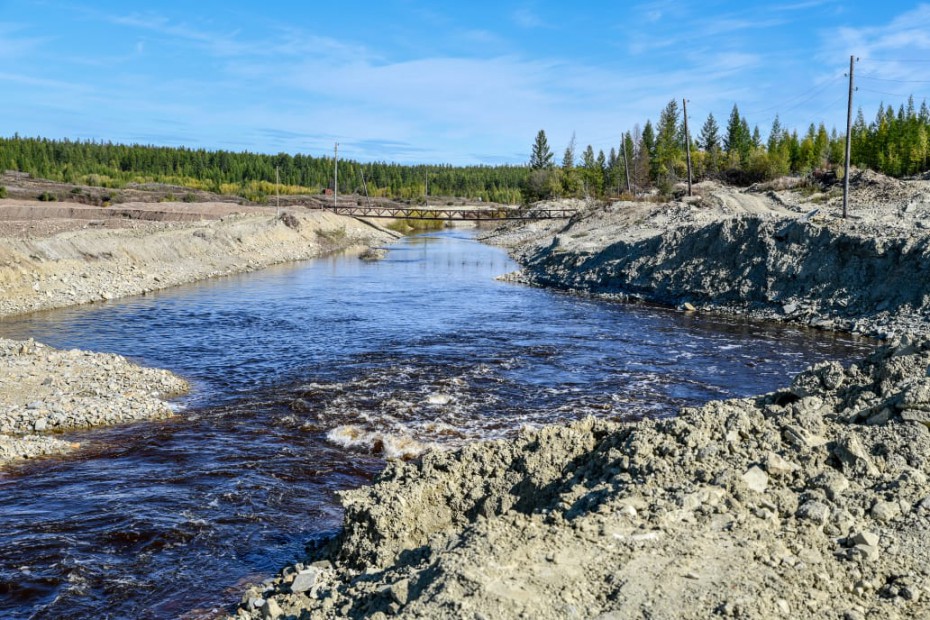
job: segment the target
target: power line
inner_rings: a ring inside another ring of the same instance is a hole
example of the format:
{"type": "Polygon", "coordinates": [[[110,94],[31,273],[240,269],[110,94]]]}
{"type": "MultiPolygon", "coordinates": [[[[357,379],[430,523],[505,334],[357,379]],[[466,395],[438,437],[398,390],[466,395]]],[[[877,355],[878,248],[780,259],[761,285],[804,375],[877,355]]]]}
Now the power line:
{"type": "Polygon", "coordinates": [[[904,63],[906,64],[911,63],[916,64],[925,63],[930,63],[930,59],[895,59],[873,58],[869,58],[867,62],[876,63],[904,63]]]}
{"type": "MultiPolygon", "coordinates": [[[[893,93],[882,91],[862,87],[858,87],[860,91],[889,96],[904,98],[914,96],[914,93],[901,94],[899,93],[893,93]]],[[[917,95],[925,99],[928,97],[925,95],[917,95]]]]}
{"type": "Polygon", "coordinates": [[[815,88],[811,91],[807,91],[774,105],[764,108],[756,110],[749,110],[757,115],[763,115],[767,112],[775,110],[782,112],[790,111],[807,103],[816,97],[828,88],[843,78],[843,76],[834,76],[834,77],[815,88]]]}
{"type": "Polygon", "coordinates": [[[870,74],[858,76],[863,79],[868,79],[880,81],[890,82],[905,83],[911,83],[930,84],[930,80],[905,80],[901,79],[887,78],[875,77],[874,74],[870,74]]]}

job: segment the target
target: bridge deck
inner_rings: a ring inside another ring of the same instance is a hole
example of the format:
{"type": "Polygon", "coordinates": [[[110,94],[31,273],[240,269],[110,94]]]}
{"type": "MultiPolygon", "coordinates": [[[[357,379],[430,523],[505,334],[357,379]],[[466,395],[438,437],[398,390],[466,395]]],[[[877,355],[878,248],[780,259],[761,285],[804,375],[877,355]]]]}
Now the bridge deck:
{"type": "Polygon", "coordinates": [[[572,217],[578,211],[571,209],[547,208],[522,209],[498,208],[437,208],[415,207],[359,206],[329,206],[325,209],[335,213],[357,217],[460,221],[513,220],[562,219],[572,217]]]}

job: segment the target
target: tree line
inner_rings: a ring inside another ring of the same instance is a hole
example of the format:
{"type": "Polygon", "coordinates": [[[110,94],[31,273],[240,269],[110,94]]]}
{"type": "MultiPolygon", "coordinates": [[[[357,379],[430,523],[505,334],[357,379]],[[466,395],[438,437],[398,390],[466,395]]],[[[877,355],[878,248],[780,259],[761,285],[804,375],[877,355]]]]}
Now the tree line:
{"type": "MultiPolygon", "coordinates": [[[[531,202],[552,197],[613,197],[656,190],[666,196],[686,175],[686,137],[681,106],[674,98],[662,109],[655,124],[650,120],[624,133],[608,154],[589,145],[579,153],[574,135],[558,160],[550,147],[544,129],[537,134],[528,165],[492,166],[409,165],[381,162],[339,161],[339,191],[404,200],[424,200],[428,187],[430,196],[454,196],[503,203],[531,202]]],[[[333,158],[296,154],[268,154],[34,138],[16,136],[0,139],[0,170],[15,170],[61,182],[119,188],[128,183],[167,183],[263,201],[274,193],[318,193],[333,186],[333,158]]],[[[842,170],[846,137],[813,122],[803,133],[783,127],[777,115],[764,140],[758,124],[752,128],[735,104],[722,128],[711,112],[690,142],[693,180],[718,179],[740,186],[789,174],[803,174],[832,169],[842,170]]],[[[881,104],[873,121],[867,124],[861,108],[852,127],[852,164],[897,177],[913,175],[930,169],[930,111],[925,100],[918,108],[912,97],[897,108],[881,104]]]]}
{"type": "MultiPolygon", "coordinates": [[[[686,137],[681,107],[673,98],[662,110],[655,125],[649,120],[622,134],[618,146],[596,154],[589,144],[578,157],[574,135],[566,148],[560,163],[556,162],[544,130],[540,130],[533,145],[529,166],[531,170],[523,186],[524,195],[529,201],[555,197],[604,197],[655,190],[667,195],[676,183],[686,179],[686,137]]],[[[790,174],[804,174],[833,169],[841,175],[845,157],[845,135],[838,134],[835,128],[828,132],[824,124],[810,124],[803,134],[785,128],[777,115],[764,140],[758,124],[752,128],[735,103],[723,129],[711,112],[691,142],[692,176],[694,180],[718,179],[737,185],[746,185],[790,174]]],[[[918,109],[912,97],[899,107],[880,105],[874,121],[867,124],[861,107],[851,131],[851,161],[854,166],[872,169],[894,177],[913,175],[930,169],[930,111],[925,100],[918,109]]]]}
{"type": "MultiPolygon", "coordinates": [[[[334,158],[284,154],[272,155],[245,152],[115,144],[108,142],[56,140],[15,136],[0,139],[0,170],[14,170],[61,182],[118,188],[130,183],[165,183],[227,194],[237,194],[251,200],[262,201],[277,190],[283,193],[318,193],[334,187],[334,158]]],[[[341,158],[338,163],[338,190],[340,194],[356,193],[398,199],[423,200],[429,184],[429,194],[435,196],[457,196],[493,202],[516,203],[521,200],[520,187],[526,173],[526,166],[490,166],[404,165],[382,162],[364,163],[341,158]]]]}

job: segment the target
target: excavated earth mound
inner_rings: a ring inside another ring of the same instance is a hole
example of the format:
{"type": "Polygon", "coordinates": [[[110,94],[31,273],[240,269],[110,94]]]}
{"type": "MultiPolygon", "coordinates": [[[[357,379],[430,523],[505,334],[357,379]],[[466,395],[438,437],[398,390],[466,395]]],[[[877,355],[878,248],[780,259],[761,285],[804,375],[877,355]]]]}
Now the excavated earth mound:
{"type": "Polygon", "coordinates": [[[677,418],[620,426],[590,419],[571,425],[524,432],[518,439],[474,444],[455,452],[433,452],[414,462],[391,461],[372,487],[344,492],[344,531],[301,564],[285,568],[278,577],[246,592],[238,618],[404,617],[409,618],[712,618],[930,618],[930,340],[903,338],[845,369],[836,363],[822,363],[798,375],[790,387],[755,398],[711,402],[702,407],[682,410],[677,418]]]}
{"type": "Polygon", "coordinates": [[[709,183],[699,185],[696,199],[663,204],[622,202],[586,209],[566,223],[504,229],[487,235],[486,240],[507,247],[525,269],[509,279],[616,299],[641,299],[662,304],[738,314],[885,337],[924,330],[930,321],[930,183],[914,181],[906,183],[864,172],[855,177],[853,216],[842,220],[836,198],[803,196],[795,191],[741,191],[709,183]]]}

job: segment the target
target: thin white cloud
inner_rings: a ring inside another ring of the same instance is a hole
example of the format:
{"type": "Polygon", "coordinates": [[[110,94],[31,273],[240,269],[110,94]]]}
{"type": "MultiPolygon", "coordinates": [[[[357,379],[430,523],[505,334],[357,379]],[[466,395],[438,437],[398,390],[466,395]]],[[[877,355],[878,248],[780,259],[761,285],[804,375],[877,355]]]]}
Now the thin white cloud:
{"type": "Polygon", "coordinates": [[[11,61],[28,56],[54,39],[47,36],[35,36],[23,34],[28,28],[20,24],[0,22],[0,60],[11,61]]]}
{"type": "Polygon", "coordinates": [[[519,27],[525,29],[538,29],[547,27],[546,22],[534,11],[528,7],[520,7],[511,14],[512,21],[519,27]]]}
{"type": "Polygon", "coordinates": [[[902,54],[906,57],[930,50],[930,5],[922,4],[896,17],[887,24],[860,28],[841,27],[825,35],[824,54],[832,55],[841,50],[847,54],[855,54],[863,58],[879,57],[902,54]]]}

